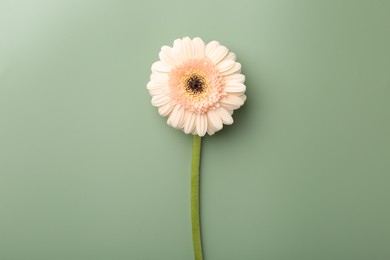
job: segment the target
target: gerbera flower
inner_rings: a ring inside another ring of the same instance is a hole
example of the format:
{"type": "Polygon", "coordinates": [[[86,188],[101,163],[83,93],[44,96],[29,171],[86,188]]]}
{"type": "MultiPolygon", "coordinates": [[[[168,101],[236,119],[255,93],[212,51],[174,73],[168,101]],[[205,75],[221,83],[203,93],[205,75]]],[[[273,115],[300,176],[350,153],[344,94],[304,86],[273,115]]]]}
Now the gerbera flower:
{"type": "Polygon", "coordinates": [[[233,123],[232,112],[243,105],[246,99],[244,82],[246,77],[241,73],[241,65],[236,61],[236,55],[216,41],[206,44],[198,37],[192,39],[185,37],[174,41],[173,47],[163,46],[159,54],[160,60],[154,63],[151,68],[152,72],[147,88],[152,98],[152,105],[157,107],[161,116],[168,117],[167,123],[174,128],[181,129],[187,134],[203,136],[207,133],[211,135],[222,129],[224,124],[229,125],[233,123]]]}

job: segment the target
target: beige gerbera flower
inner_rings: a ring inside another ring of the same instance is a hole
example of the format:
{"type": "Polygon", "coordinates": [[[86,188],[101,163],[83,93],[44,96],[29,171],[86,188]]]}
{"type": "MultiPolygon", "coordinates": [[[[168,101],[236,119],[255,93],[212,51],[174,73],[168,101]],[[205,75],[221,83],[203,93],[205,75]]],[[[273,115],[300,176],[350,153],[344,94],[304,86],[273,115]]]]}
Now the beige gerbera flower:
{"type": "Polygon", "coordinates": [[[173,47],[163,46],[159,54],[160,60],[152,64],[152,73],[147,88],[152,98],[152,105],[157,107],[161,116],[168,117],[167,123],[172,127],[183,130],[187,134],[203,136],[207,133],[211,135],[222,129],[224,124],[229,125],[233,123],[232,112],[243,105],[246,99],[244,82],[246,77],[241,73],[241,65],[236,61],[236,55],[216,41],[206,44],[198,37],[192,39],[185,37],[174,41],[173,47]]]}

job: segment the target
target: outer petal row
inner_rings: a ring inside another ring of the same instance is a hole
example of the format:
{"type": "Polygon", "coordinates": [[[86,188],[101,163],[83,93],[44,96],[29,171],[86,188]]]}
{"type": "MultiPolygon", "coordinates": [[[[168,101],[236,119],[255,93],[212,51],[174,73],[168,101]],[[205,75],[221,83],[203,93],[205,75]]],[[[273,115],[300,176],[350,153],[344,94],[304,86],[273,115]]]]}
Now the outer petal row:
{"type": "Polygon", "coordinates": [[[198,37],[191,40],[189,37],[184,37],[183,39],[179,39],[175,40],[172,48],[165,46],[162,47],[159,55],[162,62],[169,66],[171,70],[175,66],[181,65],[184,61],[188,59],[199,58],[203,58],[205,55],[205,49],[206,47],[204,42],[198,37]]]}
{"type": "Polygon", "coordinates": [[[229,93],[229,94],[220,100],[220,102],[221,106],[229,110],[233,110],[232,111],[237,109],[243,105],[246,99],[246,95],[245,94],[229,93]]]}
{"type": "Polygon", "coordinates": [[[171,126],[178,129],[182,129],[186,134],[191,134],[196,135],[203,136],[207,133],[211,135],[223,128],[223,124],[229,125],[233,123],[233,119],[230,111],[222,107],[212,110],[208,111],[207,114],[196,114],[189,111],[186,111],[178,105],[172,108],[169,104],[159,108],[159,113],[161,109],[162,110],[167,111],[173,110],[170,113],[168,118],[167,123],[171,126]]]}
{"type": "Polygon", "coordinates": [[[156,70],[160,72],[170,72],[166,70],[168,68],[170,69],[176,66],[182,64],[182,62],[188,59],[198,58],[202,58],[206,56],[216,65],[221,62],[229,60],[231,61],[235,61],[236,57],[234,53],[228,51],[228,49],[224,46],[220,45],[220,43],[216,41],[212,41],[206,45],[199,37],[197,37],[191,40],[189,37],[185,37],[182,39],[175,39],[172,49],[168,46],[163,46],[160,51],[159,55],[161,62],[167,66],[162,69],[161,64],[156,70]]]}

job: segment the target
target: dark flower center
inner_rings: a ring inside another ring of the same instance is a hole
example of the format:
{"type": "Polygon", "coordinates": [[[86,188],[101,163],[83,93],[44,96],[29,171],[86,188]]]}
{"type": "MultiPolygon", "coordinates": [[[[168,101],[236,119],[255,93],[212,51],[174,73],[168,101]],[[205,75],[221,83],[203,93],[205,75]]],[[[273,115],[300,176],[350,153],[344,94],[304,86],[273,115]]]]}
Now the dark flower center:
{"type": "Polygon", "coordinates": [[[204,78],[198,75],[194,74],[195,75],[191,75],[186,81],[186,90],[194,94],[197,94],[202,93],[205,88],[206,84],[204,78]]]}

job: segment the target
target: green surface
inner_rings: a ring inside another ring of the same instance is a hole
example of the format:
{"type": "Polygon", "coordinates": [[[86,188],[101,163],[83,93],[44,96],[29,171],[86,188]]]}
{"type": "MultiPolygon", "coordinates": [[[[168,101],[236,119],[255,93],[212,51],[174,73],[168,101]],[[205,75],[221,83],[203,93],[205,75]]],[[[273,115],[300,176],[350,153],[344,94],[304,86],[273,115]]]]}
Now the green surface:
{"type": "Polygon", "coordinates": [[[0,0],[0,260],[178,260],[193,259],[190,201],[191,137],[169,127],[152,106],[146,88],[152,63],[157,59],[160,47],[186,35],[202,37],[205,41],[218,40],[235,52],[247,78],[247,104],[234,114],[235,123],[214,136],[203,138],[201,176],[201,213],[204,260],[390,260],[390,122],[390,1],[295,1],[291,0],[247,1],[26,1],[0,0]]]}

